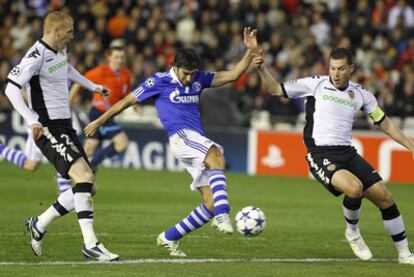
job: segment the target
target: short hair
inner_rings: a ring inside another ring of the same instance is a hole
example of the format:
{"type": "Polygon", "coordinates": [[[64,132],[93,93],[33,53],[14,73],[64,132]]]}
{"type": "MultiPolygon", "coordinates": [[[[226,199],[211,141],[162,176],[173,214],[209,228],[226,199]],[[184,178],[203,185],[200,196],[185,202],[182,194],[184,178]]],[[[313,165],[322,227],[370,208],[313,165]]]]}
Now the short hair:
{"type": "Polygon", "coordinates": [[[175,66],[179,68],[183,68],[189,70],[199,69],[201,64],[201,58],[193,48],[182,48],[178,50],[176,54],[173,62],[173,66],[175,66]]]}
{"type": "Polygon", "coordinates": [[[48,33],[52,31],[54,28],[58,28],[62,26],[63,24],[68,23],[72,23],[73,21],[72,17],[68,14],[64,12],[60,11],[55,11],[48,14],[47,15],[44,20],[43,29],[44,33],[48,33]]]}
{"type": "Polygon", "coordinates": [[[330,55],[329,59],[334,59],[336,60],[346,58],[348,64],[353,64],[353,56],[350,50],[346,48],[337,48],[331,51],[330,55]]]}

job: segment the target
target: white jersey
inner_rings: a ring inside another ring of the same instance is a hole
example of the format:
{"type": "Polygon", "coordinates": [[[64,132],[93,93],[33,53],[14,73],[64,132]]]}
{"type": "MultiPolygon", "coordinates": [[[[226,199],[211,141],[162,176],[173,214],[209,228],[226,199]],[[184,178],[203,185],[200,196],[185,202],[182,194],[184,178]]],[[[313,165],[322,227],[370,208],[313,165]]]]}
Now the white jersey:
{"type": "Polygon", "coordinates": [[[61,119],[70,119],[70,113],[68,97],[68,69],[69,67],[65,50],[57,52],[48,45],[43,40],[38,40],[27,52],[19,64],[12,69],[7,78],[8,82],[20,88],[27,86],[29,93],[29,108],[37,113],[39,117],[39,122],[44,123],[50,120],[61,119]]]}
{"type": "Polygon", "coordinates": [[[341,90],[336,88],[330,81],[329,76],[316,76],[288,81],[282,84],[282,88],[285,96],[291,98],[306,97],[306,125],[304,131],[304,138],[306,146],[310,148],[317,146],[347,146],[351,145],[352,129],[358,111],[362,109],[367,114],[371,116],[375,122],[381,122],[385,116],[382,111],[378,108],[378,103],[374,95],[355,82],[350,81],[347,87],[341,90]]]}

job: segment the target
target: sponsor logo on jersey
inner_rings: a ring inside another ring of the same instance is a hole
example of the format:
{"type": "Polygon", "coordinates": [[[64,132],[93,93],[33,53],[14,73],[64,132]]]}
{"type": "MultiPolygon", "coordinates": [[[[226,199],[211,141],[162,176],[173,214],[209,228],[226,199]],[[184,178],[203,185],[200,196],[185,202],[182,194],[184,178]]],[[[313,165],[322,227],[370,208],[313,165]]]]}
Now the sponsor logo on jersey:
{"type": "Polygon", "coordinates": [[[30,58],[36,58],[40,56],[40,53],[36,47],[35,50],[30,53],[27,57],[30,58]]]}
{"type": "Polygon", "coordinates": [[[323,100],[328,101],[334,102],[339,104],[342,105],[349,107],[355,110],[357,110],[357,106],[358,106],[356,102],[352,101],[351,101],[334,96],[330,95],[323,95],[322,98],[323,100]]]}
{"type": "Polygon", "coordinates": [[[174,103],[188,104],[191,103],[199,103],[199,99],[200,99],[199,95],[181,95],[177,87],[170,95],[170,101],[174,103]]]}
{"type": "Polygon", "coordinates": [[[192,90],[196,91],[194,92],[199,92],[201,90],[201,86],[200,82],[197,81],[193,83],[192,86],[192,90]]]}
{"type": "Polygon", "coordinates": [[[17,66],[16,66],[10,71],[12,72],[10,72],[12,76],[16,76],[20,75],[21,71],[21,69],[17,66]]]}
{"type": "Polygon", "coordinates": [[[348,94],[351,99],[354,99],[355,95],[353,91],[348,91],[348,94]]]}
{"type": "Polygon", "coordinates": [[[68,62],[66,59],[62,61],[49,67],[48,70],[49,73],[53,73],[67,66],[68,62]]]}

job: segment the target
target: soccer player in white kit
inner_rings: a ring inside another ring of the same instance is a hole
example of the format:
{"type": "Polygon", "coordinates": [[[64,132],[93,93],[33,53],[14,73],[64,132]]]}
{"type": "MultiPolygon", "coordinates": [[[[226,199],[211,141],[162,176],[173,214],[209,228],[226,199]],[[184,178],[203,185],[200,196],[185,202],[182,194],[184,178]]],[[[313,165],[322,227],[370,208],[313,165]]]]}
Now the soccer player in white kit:
{"type": "Polygon", "coordinates": [[[329,62],[329,76],[315,76],[288,81],[281,84],[274,79],[264,65],[264,60],[261,50],[252,62],[257,67],[263,87],[272,95],[293,98],[302,97],[306,98],[306,124],[304,128],[304,141],[308,151],[306,158],[311,172],[315,178],[335,196],[345,194],[342,208],[346,223],[345,236],[356,256],[363,260],[368,260],[372,259],[372,253],[362,238],[358,225],[360,214],[362,197],[367,198],[380,209],[384,226],[394,242],[398,253],[398,262],[404,264],[414,264],[414,256],[409,249],[403,220],[392,195],[387,189],[381,177],[367,161],[359,155],[351,144],[352,128],[357,112],[362,109],[386,134],[413,153],[414,158],[414,144],[405,136],[394,122],[386,116],[379,106],[373,94],[358,84],[350,81],[351,75],[355,69],[352,54],[347,48],[337,48],[331,52],[329,62]]]}
{"type": "Polygon", "coordinates": [[[119,255],[109,252],[97,238],[93,226],[93,210],[92,193],[96,190],[95,177],[89,164],[87,157],[72,125],[68,97],[68,79],[69,79],[96,93],[107,94],[108,90],[104,87],[93,83],[86,79],[68,62],[66,54],[66,46],[73,37],[73,19],[67,14],[60,11],[48,13],[44,21],[42,38],[36,42],[28,51],[19,64],[12,69],[7,78],[8,83],[5,92],[14,107],[26,121],[32,131],[32,136],[36,145],[42,153],[55,167],[58,172],[65,178],[72,178],[75,184],[73,189],[68,190],[60,194],[56,202],[40,215],[26,220],[25,224],[30,234],[30,243],[34,254],[40,256],[42,252],[42,243],[47,227],[56,219],[75,209],[83,237],[83,247],[82,251],[85,257],[102,261],[111,261],[119,259],[119,255]],[[22,94],[22,89],[28,85],[30,89],[30,108],[26,106],[22,94]]]}
{"type": "Polygon", "coordinates": [[[193,48],[185,48],[178,50],[173,63],[173,67],[167,72],[157,72],[140,85],[130,94],[117,103],[97,119],[85,127],[85,135],[93,136],[102,124],[128,107],[151,98],[155,99],[155,104],[159,116],[164,128],[168,133],[170,145],[175,157],[183,163],[186,169],[193,178],[191,186],[192,190],[198,190],[201,194],[203,203],[190,212],[188,216],[157,237],[157,244],[168,249],[171,256],[187,256],[179,247],[179,240],[185,235],[198,228],[202,227],[212,219],[212,226],[222,233],[233,234],[233,229],[229,219],[230,206],[227,193],[227,184],[225,174],[225,162],[222,146],[207,138],[202,126],[199,108],[200,95],[205,88],[221,86],[238,79],[248,68],[253,58],[253,54],[257,47],[256,30],[244,28],[244,42],[247,48],[245,55],[234,68],[228,71],[213,72],[199,71],[201,60],[193,48]]]}

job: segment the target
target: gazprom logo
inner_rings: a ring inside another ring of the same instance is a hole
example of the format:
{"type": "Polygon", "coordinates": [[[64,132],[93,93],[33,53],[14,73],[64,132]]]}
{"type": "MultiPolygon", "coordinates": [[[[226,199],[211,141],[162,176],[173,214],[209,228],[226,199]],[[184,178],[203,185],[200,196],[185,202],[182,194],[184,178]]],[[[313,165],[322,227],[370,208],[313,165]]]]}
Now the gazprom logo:
{"type": "Polygon", "coordinates": [[[51,66],[48,68],[48,72],[51,73],[55,72],[65,67],[68,63],[67,59],[62,61],[56,64],[51,66]]]}
{"type": "Polygon", "coordinates": [[[199,103],[199,99],[200,99],[199,95],[181,95],[180,97],[180,93],[178,89],[175,89],[170,95],[170,101],[174,103],[180,103],[184,104],[191,103],[199,103]]]}
{"type": "Polygon", "coordinates": [[[339,104],[353,108],[355,110],[357,110],[357,104],[356,102],[344,99],[335,96],[329,95],[323,95],[323,100],[334,102],[339,104]]]}

